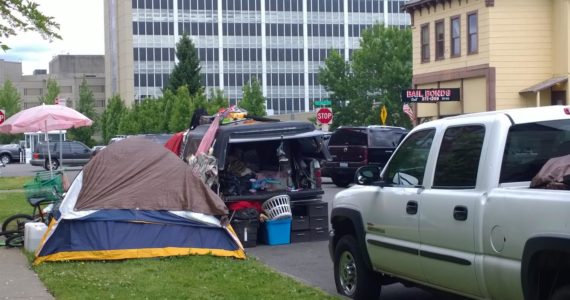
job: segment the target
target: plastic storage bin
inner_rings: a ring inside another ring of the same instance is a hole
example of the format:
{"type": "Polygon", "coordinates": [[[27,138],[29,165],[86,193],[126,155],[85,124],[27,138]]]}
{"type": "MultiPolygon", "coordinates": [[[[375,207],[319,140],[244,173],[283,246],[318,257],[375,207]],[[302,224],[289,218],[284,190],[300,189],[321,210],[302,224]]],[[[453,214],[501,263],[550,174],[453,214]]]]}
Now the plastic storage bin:
{"type": "Polygon", "coordinates": [[[291,229],[291,219],[269,220],[265,221],[262,226],[262,238],[264,243],[270,245],[277,245],[288,244],[290,243],[291,229]]]}
{"type": "Polygon", "coordinates": [[[25,224],[24,237],[24,247],[27,251],[34,252],[38,247],[40,243],[43,236],[47,230],[47,225],[41,222],[29,222],[25,224]]]}
{"type": "Polygon", "coordinates": [[[244,220],[238,219],[234,219],[230,222],[232,227],[236,233],[240,241],[245,248],[254,247],[257,245],[257,239],[259,223],[258,219],[250,219],[244,220]]]}

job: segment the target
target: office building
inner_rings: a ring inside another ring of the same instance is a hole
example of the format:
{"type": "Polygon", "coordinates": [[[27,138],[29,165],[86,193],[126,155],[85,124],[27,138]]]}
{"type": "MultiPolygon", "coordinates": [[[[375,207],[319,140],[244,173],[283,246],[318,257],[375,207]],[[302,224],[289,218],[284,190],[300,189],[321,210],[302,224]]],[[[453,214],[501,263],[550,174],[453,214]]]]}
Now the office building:
{"type": "Polygon", "coordinates": [[[242,96],[242,87],[253,77],[258,78],[262,85],[268,111],[277,114],[312,111],[312,102],[327,97],[327,93],[319,83],[317,73],[332,49],[339,51],[347,61],[353,50],[359,47],[359,34],[366,28],[378,22],[391,26],[406,27],[410,22],[409,15],[399,9],[406,1],[358,0],[135,0],[129,1],[105,0],[106,93],[108,97],[117,94],[128,104],[147,98],[159,97],[176,62],[175,45],[184,32],[188,33],[198,50],[202,73],[202,84],[209,90],[216,88],[222,89],[234,105],[242,96]]]}

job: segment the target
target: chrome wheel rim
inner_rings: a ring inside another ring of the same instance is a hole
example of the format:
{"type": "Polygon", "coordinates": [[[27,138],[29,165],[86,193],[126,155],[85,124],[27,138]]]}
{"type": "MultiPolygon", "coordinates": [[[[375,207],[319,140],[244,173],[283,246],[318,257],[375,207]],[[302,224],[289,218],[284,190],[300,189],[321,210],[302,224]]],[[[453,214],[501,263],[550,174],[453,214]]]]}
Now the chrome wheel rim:
{"type": "Polygon", "coordinates": [[[4,165],[8,165],[6,164],[10,163],[10,158],[7,156],[3,156],[2,155],[1,160],[4,165]]]}
{"type": "Polygon", "coordinates": [[[340,269],[338,271],[340,282],[341,287],[345,295],[349,296],[353,295],[356,289],[357,277],[357,269],[355,261],[353,255],[349,251],[345,251],[341,254],[338,268],[340,269]]]}

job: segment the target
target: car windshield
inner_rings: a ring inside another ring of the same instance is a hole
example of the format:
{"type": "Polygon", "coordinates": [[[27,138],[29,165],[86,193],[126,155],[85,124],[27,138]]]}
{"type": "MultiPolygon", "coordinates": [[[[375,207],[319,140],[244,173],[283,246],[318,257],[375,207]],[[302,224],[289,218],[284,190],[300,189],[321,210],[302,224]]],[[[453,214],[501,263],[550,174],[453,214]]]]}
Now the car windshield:
{"type": "Polygon", "coordinates": [[[342,146],[346,145],[361,146],[367,146],[367,135],[363,129],[358,129],[346,128],[344,129],[337,129],[333,134],[330,139],[329,144],[331,146],[342,146]]]}
{"type": "Polygon", "coordinates": [[[396,148],[405,134],[406,133],[399,129],[398,130],[390,129],[371,129],[369,136],[369,143],[370,147],[385,148],[396,148]]]}

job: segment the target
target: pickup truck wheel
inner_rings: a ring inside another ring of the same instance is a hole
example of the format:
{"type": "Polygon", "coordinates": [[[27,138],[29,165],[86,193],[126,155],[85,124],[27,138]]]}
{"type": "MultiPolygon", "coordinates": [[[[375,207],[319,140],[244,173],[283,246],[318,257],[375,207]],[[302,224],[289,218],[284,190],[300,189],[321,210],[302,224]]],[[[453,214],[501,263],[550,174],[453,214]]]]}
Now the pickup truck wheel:
{"type": "Polygon", "coordinates": [[[336,287],[338,292],[343,295],[355,299],[378,299],[380,294],[381,288],[378,275],[366,268],[360,247],[354,237],[347,235],[340,239],[335,249],[334,258],[334,274],[336,287]]]}
{"type": "Polygon", "coordinates": [[[5,165],[9,164],[11,161],[11,157],[7,154],[4,154],[0,155],[0,161],[5,165]]]}
{"type": "Polygon", "coordinates": [[[570,299],[570,285],[565,285],[556,289],[554,293],[549,297],[549,300],[565,300],[570,299]]]}
{"type": "Polygon", "coordinates": [[[338,176],[334,176],[331,178],[334,184],[339,187],[344,188],[348,187],[352,181],[351,179],[347,177],[338,176]]]}

